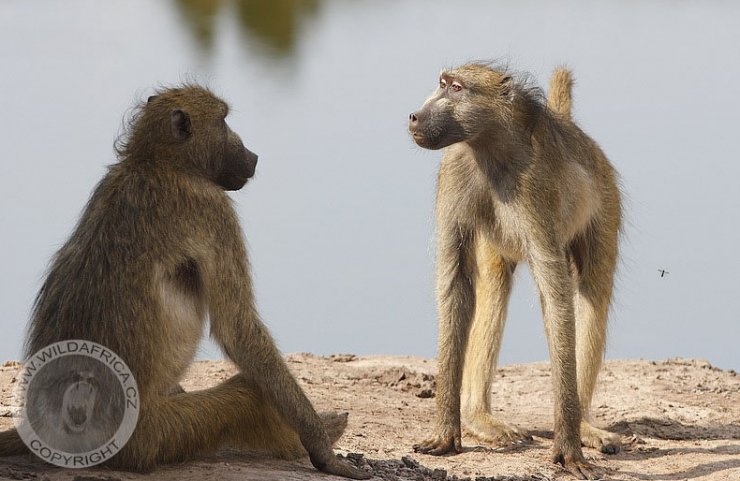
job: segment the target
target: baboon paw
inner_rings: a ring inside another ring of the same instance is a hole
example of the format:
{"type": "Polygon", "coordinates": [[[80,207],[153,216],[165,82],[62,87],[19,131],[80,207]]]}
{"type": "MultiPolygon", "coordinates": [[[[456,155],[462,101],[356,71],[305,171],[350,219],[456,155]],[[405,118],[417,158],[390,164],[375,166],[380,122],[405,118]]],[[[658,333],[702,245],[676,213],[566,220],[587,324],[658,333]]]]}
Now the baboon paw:
{"type": "Polygon", "coordinates": [[[533,440],[532,436],[525,430],[502,422],[487,414],[474,417],[465,423],[467,430],[479,440],[502,447],[522,445],[531,443],[533,440]]]}
{"type": "Polygon", "coordinates": [[[438,456],[450,453],[455,454],[462,452],[461,435],[459,433],[445,433],[425,440],[420,443],[413,446],[414,451],[418,453],[433,455],[438,456]]]}
{"type": "Polygon", "coordinates": [[[325,411],[323,412],[319,412],[318,414],[333,445],[339,440],[343,434],[347,426],[348,420],[348,412],[340,413],[329,411],[325,411]]]}
{"type": "Polygon", "coordinates": [[[581,422],[581,435],[582,445],[596,449],[597,449],[603,453],[608,454],[616,454],[620,452],[621,448],[621,437],[618,435],[595,427],[586,422],[581,422]]]}
{"type": "Polygon", "coordinates": [[[604,474],[603,469],[598,468],[584,460],[583,455],[565,455],[561,453],[554,454],[552,459],[554,463],[560,464],[563,468],[577,479],[586,480],[595,480],[602,479],[604,474]]]}
{"type": "Polygon", "coordinates": [[[328,462],[319,468],[323,472],[348,478],[362,480],[369,479],[372,475],[372,473],[361,470],[336,457],[332,457],[328,462]]]}

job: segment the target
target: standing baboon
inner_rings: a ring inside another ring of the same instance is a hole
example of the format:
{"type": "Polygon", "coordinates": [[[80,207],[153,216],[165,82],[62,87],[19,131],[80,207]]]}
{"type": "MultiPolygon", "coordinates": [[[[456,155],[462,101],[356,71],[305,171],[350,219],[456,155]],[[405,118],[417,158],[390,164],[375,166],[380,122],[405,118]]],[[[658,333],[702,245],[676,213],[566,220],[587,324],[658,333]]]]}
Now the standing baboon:
{"type": "Polygon", "coordinates": [[[570,120],[571,73],[561,69],[555,73],[547,108],[539,90],[515,79],[504,70],[481,64],[470,64],[440,73],[439,87],[418,112],[410,115],[409,130],[418,146],[430,149],[446,148],[439,172],[436,208],[437,232],[437,291],[439,314],[438,424],[435,436],[414,447],[419,451],[436,455],[461,450],[461,404],[464,424],[475,435],[489,442],[511,442],[525,440],[528,435],[491,416],[489,394],[503,330],[514,270],[518,262],[527,261],[539,289],[550,353],[555,403],[554,459],[578,477],[595,475],[581,452],[581,443],[612,454],[620,449],[619,437],[590,425],[588,411],[604,350],[607,319],[617,255],[617,239],[620,226],[620,195],[614,170],[598,146],[570,120]]]}
{"type": "MultiPolygon", "coordinates": [[[[297,457],[307,452],[314,466],[326,472],[362,480],[370,476],[337,459],[331,447],[346,427],[346,415],[330,413],[319,416],[285,365],[255,306],[246,249],[237,215],[225,190],[239,190],[254,173],[258,156],[248,150],[226,123],[227,104],[202,87],[186,86],[159,91],[134,114],[128,135],[118,146],[119,160],[97,186],[71,237],[55,257],[36,300],[27,343],[27,355],[62,339],[92,340],[116,352],[127,364],[137,380],[141,402],[138,424],[128,444],[108,462],[112,467],[146,471],[159,464],[181,461],[227,444],[261,450],[282,457],[297,457]],[[177,394],[177,384],[194,357],[208,315],[212,335],[242,372],[224,383],[208,390],[177,394]]],[[[0,456],[26,451],[15,431],[0,433],[0,456]]]]}

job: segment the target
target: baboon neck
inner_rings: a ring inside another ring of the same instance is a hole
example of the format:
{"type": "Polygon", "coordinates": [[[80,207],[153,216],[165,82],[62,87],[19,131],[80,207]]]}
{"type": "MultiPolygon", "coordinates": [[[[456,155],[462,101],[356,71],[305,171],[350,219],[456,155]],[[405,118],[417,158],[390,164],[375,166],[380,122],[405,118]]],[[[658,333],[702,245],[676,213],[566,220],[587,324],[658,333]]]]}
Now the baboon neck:
{"type": "Polygon", "coordinates": [[[479,141],[468,144],[472,151],[472,156],[477,166],[498,198],[505,201],[515,199],[517,195],[518,187],[521,183],[521,176],[529,164],[530,159],[522,148],[518,140],[510,135],[499,133],[487,133],[480,137],[479,141]]]}
{"type": "Polygon", "coordinates": [[[491,129],[493,130],[483,132],[467,143],[472,151],[475,159],[479,166],[485,171],[495,171],[512,164],[512,162],[520,162],[521,154],[520,142],[506,129],[491,129]]]}
{"type": "Polygon", "coordinates": [[[549,114],[540,97],[529,91],[523,90],[518,93],[512,106],[512,127],[514,132],[518,132],[519,142],[530,146],[532,142],[531,138],[538,126],[544,121],[549,120],[549,114]]]}

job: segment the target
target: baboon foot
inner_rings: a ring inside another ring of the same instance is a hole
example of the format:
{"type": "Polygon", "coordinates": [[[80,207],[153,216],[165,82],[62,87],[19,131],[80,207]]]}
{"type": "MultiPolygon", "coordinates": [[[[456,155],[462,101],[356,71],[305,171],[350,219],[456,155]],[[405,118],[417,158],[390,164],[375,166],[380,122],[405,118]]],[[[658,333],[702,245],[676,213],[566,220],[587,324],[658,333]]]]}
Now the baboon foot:
{"type": "Polygon", "coordinates": [[[465,426],[472,435],[481,441],[493,444],[497,446],[508,446],[526,444],[532,442],[532,436],[524,430],[500,421],[494,417],[487,413],[483,413],[470,416],[465,420],[465,426]]]}
{"type": "Polygon", "coordinates": [[[336,443],[342,436],[347,426],[348,420],[348,413],[339,413],[331,411],[318,412],[318,414],[324,425],[326,431],[330,439],[332,444],[336,443]]]}
{"type": "Polygon", "coordinates": [[[325,463],[314,463],[313,459],[312,462],[320,471],[342,477],[360,480],[370,479],[372,477],[372,473],[363,471],[342,460],[333,456],[325,463]]]}
{"type": "Polygon", "coordinates": [[[604,473],[598,468],[587,462],[580,451],[568,453],[567,450],[561,449],[554,447],[553,452],[552,461],[560,465],[577,479],[588,480],[602,479],[604,473]]]}
{"type": "Polygon", "coordinates": [[[434,455],[437,456],[450,453],[455,454],[462,452],[461,434],[459,429],[445,429],[443,432],[431,438],[425,440],[420,443],[413,446],[413,450],[418,453],[434,455]]]}
{"type": "Polygon", "coordinates": [[[580,432],[582,443],[585,446],[600,450],[602,453],[609,454],[615,454],[619,452],[621,448],[621,437],[618,435],[595,427],[585,421],[582,421],[580,427],[580,432]]]}

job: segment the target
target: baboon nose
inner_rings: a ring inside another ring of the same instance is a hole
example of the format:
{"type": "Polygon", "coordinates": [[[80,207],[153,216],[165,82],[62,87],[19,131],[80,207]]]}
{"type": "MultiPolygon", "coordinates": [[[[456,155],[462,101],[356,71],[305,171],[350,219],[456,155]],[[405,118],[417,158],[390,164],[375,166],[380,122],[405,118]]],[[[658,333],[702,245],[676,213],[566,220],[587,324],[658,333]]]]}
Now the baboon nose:
{"type": "Polygon", "coordinates": [[[410,123],[416,123],[418,119],[415,113],[411,113],[409,116],[409,119],[410,123]]]}

